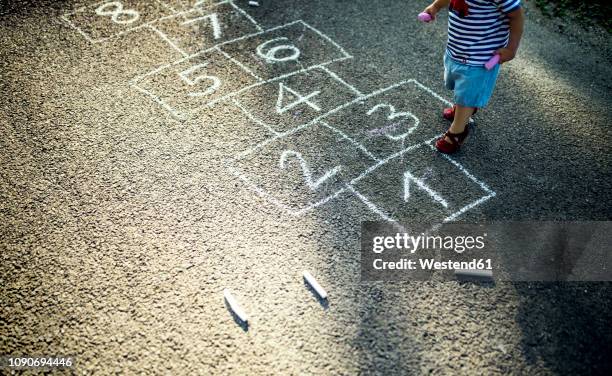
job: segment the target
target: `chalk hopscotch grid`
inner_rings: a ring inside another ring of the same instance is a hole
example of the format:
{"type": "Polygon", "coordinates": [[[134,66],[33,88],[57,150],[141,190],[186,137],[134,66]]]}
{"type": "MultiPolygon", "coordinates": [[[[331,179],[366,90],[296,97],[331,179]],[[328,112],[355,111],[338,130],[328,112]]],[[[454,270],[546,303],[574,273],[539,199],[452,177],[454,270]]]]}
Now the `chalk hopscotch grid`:
{"type": "MultiPolygon", "coordinates": [[[[349,84],[335,73],[326,67],[325,65],[318,64],[307,68],[302,69],[294,73],[294,72],[276,78],[252,85],[238,92],[232,94],[230,99],[234,105],[235,105],[251,120],[257,124],[264,127],[276,136],[282,135],[282,132],[278,132],[269,124],[258,118],[247,110],[245,108],[241,101],[235,97],[239,94],[242,94],[246,91],[266,84],[276,82],[292,76],[306,73],[310,71],[319,69],[331,77],[331,78],[347,88],[353,93],[359,97],[364,96],[361,92],[353,86],[349,84]]],[[[327,127],[339,133],[339,131],[327,125],[327,127]]],[[[219,98],[215,103],[221,100],[227,98],[219,98]]],[[[343,134],[344,137],[350,140],[350,138],[343,134]]]]}
{"type": "MultiPolygon", "coordinates": [[[[351,193],[361,201],[374,213],[385,221],[396,222],[397,220],[381,209],[364,195],[357,190],[354,185],[372,172],[392,160],[398,158],[411,151],[424,146],[428,146],[434,150],[433,142],[443,135],[437,135],[426,141],[412,145],[383,159],[376,158],[367,148],[338,129],[328,124],[324,119],[347,107],[401,86],[412,83],[418,86],[437,99],[448,105],[452,105],[452,103],[416,80],[410,79],[373,92],[366,95],[361,94],[358,98],[337,107],[303,125],[282,133],[273,132],[274,136],[253,147],[242,152],[233,158],[224,161],[230,171],[250,188],[261,196],[277,206],[285,210],[292,215],[299,216],[328,202],[346,192],[351,193]],[[321,200],[311,204],[301,209],[297,210],[281,202],[269,193],[254,183],[234,165],[237,161],[279,139],[293,134],[317,123],[335,132],[373,159],[376,163],[361,174],[349,182],[342,188],[321,200]]],[[[485,183],[479,180],[459,163],[447,155],[442,154],[442,156],[482,189],[487,195],[472,202],[443,219],[442,223],[453,221],[468,211],[492,198],[496,195],[485,183]]],[[[255,118],[244,107],[240,106],[241,111],[245,113],[251,120],[255,118]]],[[[269,127],[265,122],[263,126],[269,127]]]]}
{"type": "MultiPolygon", "coordinates": [[[[298,216],[317,207],[322,205],[347,191],[351,192],[369,208],[384,220],[395,221],[367,198],[355,189],[353,185],[368,174],[392,159],[425,144],[434,149],[433,142],[439,136],[420,144],[413,145],[382,160],[378,159],[362,145],[339,130],[321,120],[349,106],[402,85],[412,82],[433,96],[448,105],[453,104],[416,80],[410,79],[365,95],[325,66],[334,62],[353,58],[343,48],[326,35],[301,20],[294,21],[284,25],[265,30],[246,12],[231,0],[221,1],[207,5],[211,7],[223,4],[229,4],[239,12],[257,28],[258,32],[246,35],[220,43],[208,49],[189,55],[175,44],[167,35],[153,25],[157,22],[203,9],[198,7],[202,3],[197,3],[195,7],[178,13],[172,6],[161,0],[153,0],[170,10],[173,14],[150,21],[108,37],[94,39],[69,20],[68,16],[84,11],[88,7],[82,7],[72,12],[64,14],[60,18],[82,35],[85,39],[92,43],[99,43],[128,33],[135,30],[147,27],[155,32],[175,50],[181,54],[183,58],[172,63],[161,66],[143,75],[136,77],[129,82],[135,89],[150,97],[157,103],[176,117],[181,118],[178,113],[162,100],[147,90],[138,86],[137,82],[142,79],[167,68],[204,53],[216,50],[220,52],[234,63],[256,78],[259,82],[217,99],[202,107],[211,106],[223,100],[231,98],[233,103],[253,121],[263,126],[275,136],[225,162],[229,169],[255,191],[275,204],[298,216]],[[371,158],[378,162],[333,194],[320,201],[300,210],[296,211],[282,203],[254,184],[244,175],[234,167],[228,164],[236,161],[279,138],[288,136],[317,122],[340,135],[371,158]],[[359,97],[318,117],[310,122],[283,133],[276,132],[268,125],[259,121],[238,102],[233,97],[255,87],[284,79],[291,76],[307,72],[313,69],[323,69],[334,79],[347,87],[359,97]],[[264,81],[218,47],[295,24],[301,23],[332,44],[343,53],[344,57],[335,59],[264,81]]],[[[449,156],[442,154],[445,158],[485,191],[487,195],[469,204],[445,218],[443,222],[453,221],[464,213],[496,196],[495,192],[490,189],[485,183],[476,178],[460,164],[449,156]]],[[[94,4],[98,6],[108,1],[102,1],[94,4]]]]}
{"type": "MultiPolygon", "coordinates": [[[[195,10],[201,11],[206,9],[197,6],[193,8],[178,12],[171,6],[162,0],[153,0],[173,13],[169,15],[163,16],[139,25],[122,31],[113,35],[96,39],[93,38],[72,22],[68,17],[75,14],[83,12],[89,7],[98,6],[110,2],[105,0],[93,4],[89,6],[85,6],[78,8],[74,11],[63,14],[60,18],[82,35],[86,40],[93,44],[104,42],[143,28],[149,28],[156,31],[161,37],[175,49],[181,50],[166,36],[164,37],[165,34],[154,27],[154,24],[160,21],[180,16],[182,16],[195,10]]],[[[236,5],[233,0],[226,0],[209,4],[210,7],[226,4],[230,5],[245,17],[258,30],[262,30],[261,26],[245,11],[236,5]]]]}
{"type": "MultiPolygon", "coordinates": [[[[436,152],[434,144],[435,141],[444,134],[440,134],[422,143],[413,145],[382,160],[370,168],[347,184],[347,188],[352,192],[367,206],[384,220],[392,222],[397,222],[397,220],[379,208],[364,195],[359,192],[354,188],[354,184],[366,177],[370,173],[379,168],[393,159],[399,157],[408,152],[421,147],[427,146],[436,152]]],[[[480,187],[486,194],[486,195],[468,204],[444,218],[440,224],[454,221],[468,211],[482,204],[492,198],[496,196],[496,193],[488,187],[488,185],[474,176],[462,165],[448,155],[439,152],[440,155],[454,166],[470,180],[480,187]]],[[[434,225],[433,231],[436,227],[434,225]]]]}
{"type": "MultiPolygon", "coordinates": [[[[260,33],[263,29],[248,13],[238,6],[231,0],[216,2],[217,3],[208,4],[208,8],[198,7],[198,5],[202,5],[205,3],[196,3],[193,8],[179,12],[173,10],[175,13],[160,18],[150,22],[149,27],[155,32],[167,43],[175,50],[178,51],[185,59],[191,55],[177,45],[175,41],[153,24],[166,20],[178,17],[181,17],[186,20],[188,19],[187,14],[197,12],[201,15],[206,15],[203,11],[207,11],[214,6],[229,4],[257,29],[260,33]]],[[[232,58],[223,51],[220,52],[224,53],[229,59],[235,60],[232,58]]],[[[211,47],[212,48],[216,47],[218,44],[211,47]]],[[[170,9],[174,9],[171,6],[170,9]]]]}
{"type": "MultiPolygon", "coordinates": [[[[225,162],[231,172],[248,185],[253,190],[276,205],[284,209],[293,215],[298,216],[319,206],[329,201],[349,189],[348,187],[342,188],[331,195],[317,202],[311,204],[301,209],[296,210],[284,204],[279,201],[266,191],[259,187],[237,168],[233,164],[251,154],[271,143],[279,139],[287,137],[299,131],[312,126],[320,122],[324,119],[339,111],[356,103],[362,102],[371,97],[379,95],[385,92],[414,81],[416,80],[407,80],[373,92],[369,94],[359,96],[355,99],[337,107],[327,112],[304,124],[282,133],[276,132],[275,136],[269,138],[255,146],[240,153],[233,158],[226,160],[225,162]]],[[[346,135],[341,130],[331,127],[328,123],[321,124],[330,128],[354,145],[360,145],[359,150],[366,150],[366,155],[371,156],[373,160],[377,162],[374,166],[383,163],[371,154],[365,147],[346,135]]],[[[401,152],[394,154],[400,155],[401,152]]],[[[370,172],[369,168],[366,173],[370,172]]]]}
{"type": "Polygon", "coordinates": [[[328,64],[354,58],[339,45],[327,36],[302,20],[297,20],[292,22],[254,33],[245,35],[234,39],[222,42],[212,47],[184,57],[171,63],[160,66],[142,75],[137,76],[130,80],[130,85],[134,87],[139,91],[149,96],[157,103],[172,114],[177,119],[184,120],[195,115],[204,108],[211,107],[220,102],[232,98],[256,87],[281,80],[299,74],[307,72],[314,69],[327,69],[327,71],[332,77],[355,93],[361,94],[357,89],[326,68],[328,64]],[[215,50],[220,52],[235,64],[252,76],[259,80],[258,82],[210,101],[195,109],[188,111],[186,115],[174,109],[162,99],[157,96],[146,89],[138,85],[138,82],[146,78],[178,64],[206,53],[215,50]],[[273,78],[268,80],[263,80],[256,75],[249,69],[229,54],[221,49],[221,46],[291,26],[297,24],[301,24],[323,38],[328,41],[344,55],[340,58],[336,58],[279,76],[273,78]]]}

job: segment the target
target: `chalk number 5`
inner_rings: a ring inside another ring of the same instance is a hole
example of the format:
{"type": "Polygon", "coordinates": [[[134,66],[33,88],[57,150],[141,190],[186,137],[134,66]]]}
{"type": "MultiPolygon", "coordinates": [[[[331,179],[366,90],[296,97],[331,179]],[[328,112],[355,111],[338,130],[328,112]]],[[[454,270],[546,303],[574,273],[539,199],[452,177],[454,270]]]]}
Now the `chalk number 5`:
{"type": "Polygon", "coordinates": [[[208,64],[208,62],[199,64],[179,73],[179,77],[189,86],[194,86],[204,81],[209,81],[210,83],[206,90],[199,92],[190,92],[188,95],[192,97],[199,97],[206,96],[212,94],[218,90],[221,85],[221,81],[218,77],[204,74],[195,74],[200,70],[204,70],[208,64]]]}

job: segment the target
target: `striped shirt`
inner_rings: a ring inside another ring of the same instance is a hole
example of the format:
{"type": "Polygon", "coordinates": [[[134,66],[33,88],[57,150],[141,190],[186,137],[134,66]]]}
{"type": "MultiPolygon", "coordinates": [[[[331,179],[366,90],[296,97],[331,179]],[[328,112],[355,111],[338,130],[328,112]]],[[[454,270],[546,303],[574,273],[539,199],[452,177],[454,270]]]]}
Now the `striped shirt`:
{"type": "Polygon", "coordinates": [[[449,11],[447,53],[453,59],[461,63],[474,66],[482,66],[493,56],[496,50],[507,46],[509,38],[509,21],[508,14],[520,8],[522,0],[465,0],[469,8],[468,16],[463,18],[455,11],[449,11]]]}

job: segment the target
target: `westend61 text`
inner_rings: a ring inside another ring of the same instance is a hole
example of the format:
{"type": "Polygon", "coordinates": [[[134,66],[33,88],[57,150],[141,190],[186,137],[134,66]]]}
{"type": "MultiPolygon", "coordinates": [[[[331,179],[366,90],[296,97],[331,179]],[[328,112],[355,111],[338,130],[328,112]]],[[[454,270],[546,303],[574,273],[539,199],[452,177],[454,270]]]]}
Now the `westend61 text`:
{"type": "Polygon", "coordinates": [[[446,261],[436,261],[433,259],[420,259],[416,260],[403,258],[397,261],[384,261],[381,259],[375,259],[373,262],[374,269],[379,270],[418,270],[416,269],[426,270],[492,270],[492,264],[491,259],[473,259],[470,261],[454,261],[450,260],[446,261]]]}

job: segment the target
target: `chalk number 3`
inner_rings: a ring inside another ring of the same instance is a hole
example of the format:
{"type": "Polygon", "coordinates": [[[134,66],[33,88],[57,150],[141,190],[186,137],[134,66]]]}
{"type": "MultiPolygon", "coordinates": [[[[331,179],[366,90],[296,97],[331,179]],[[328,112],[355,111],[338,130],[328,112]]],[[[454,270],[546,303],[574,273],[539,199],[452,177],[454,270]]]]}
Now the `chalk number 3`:
{"type": "Polygon", "coordinates": [[[397,135],[386,134],[386,137],[394,141],[400,141],[406,138],[410,134],[417,128],[419,124],[419,120],[416,116],[411,113],[407,111],[403,112],[396,111],[395,106],[388,104],[381,104],[376,105],[367,112],[367,115],[371,115],[377,111],[382,108],[389,108],[389,114],[387,117],[388,120],[393,120],[399,118],[412,119],[414,122],[414,126],[410,128],[403,134],[397,135]]]}

